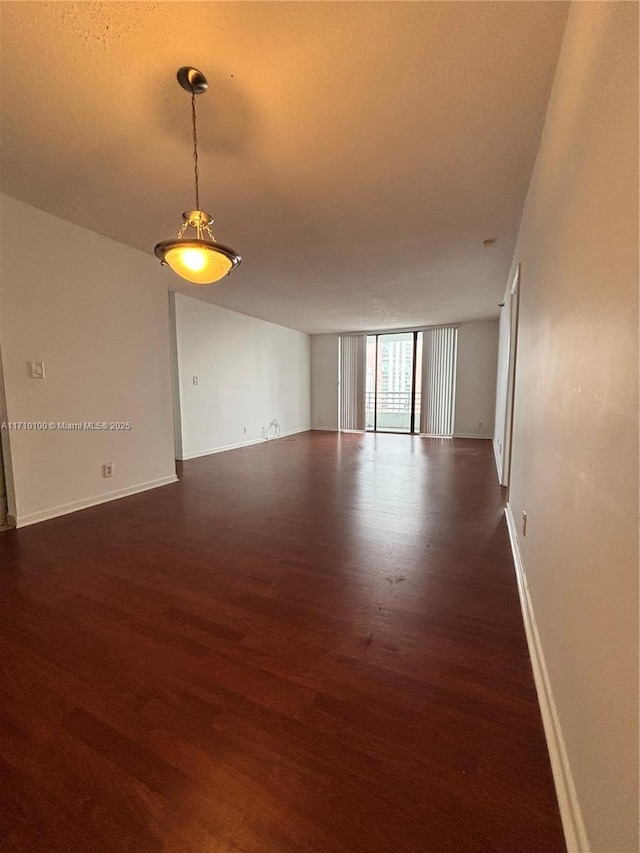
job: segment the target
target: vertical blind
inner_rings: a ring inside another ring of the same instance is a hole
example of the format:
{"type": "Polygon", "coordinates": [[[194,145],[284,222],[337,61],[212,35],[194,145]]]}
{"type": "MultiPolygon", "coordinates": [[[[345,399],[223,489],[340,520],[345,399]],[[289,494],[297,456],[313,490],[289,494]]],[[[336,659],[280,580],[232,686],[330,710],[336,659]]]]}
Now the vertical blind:
{"type": "Polygon", "coordinates": [[[420,433],[448,436],[453,435],[454,427],[455,378],[456,374],[457,344],[458,329],[454,327],[441,327],[424,330],[422,357],[422,367],[420,433]]]}
{"type": "Polygon", "coordinates": [[[339,406],[339,429],[344,430],[365,430],[365,387],[366,365],[366,335],[340,335],[339,364],[339,381],[340,385],[339,406]]]}

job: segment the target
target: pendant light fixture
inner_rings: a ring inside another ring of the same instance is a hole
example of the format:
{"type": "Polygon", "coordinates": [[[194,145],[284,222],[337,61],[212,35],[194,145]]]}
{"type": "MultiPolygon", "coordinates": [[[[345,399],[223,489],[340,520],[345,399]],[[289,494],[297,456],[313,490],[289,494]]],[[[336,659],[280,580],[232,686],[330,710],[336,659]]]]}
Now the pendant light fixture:
{"type": "Polygon", "coordinates": [[[183,223],[178,233],[177,239],[164,241],[155,246],[155,253],[163,265],[169,265],[173,271],[186,280],[195,284],[211,284],[221,279],[241,263],[241,257],[235,250],[216,242],[210,227],[213,222],[212,216],[200,209],[199,183],[198,146],[195,98],[207,90],[208,84],[204,75],[196,69],[189,67],[181,67],[177,74],[178,83],[191,94],[195,198],[195,209],[183,213],[183,223]],[[195,238],[190,237],[184,238],[185,232],[188,227],[195,229],[195,238]]]}

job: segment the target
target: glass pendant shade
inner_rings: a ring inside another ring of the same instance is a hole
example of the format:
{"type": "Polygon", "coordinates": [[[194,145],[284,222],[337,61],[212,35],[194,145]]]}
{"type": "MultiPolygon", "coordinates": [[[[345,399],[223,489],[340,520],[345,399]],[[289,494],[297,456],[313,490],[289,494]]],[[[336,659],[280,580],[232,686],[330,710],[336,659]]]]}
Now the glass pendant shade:
{"type": "Polygon", "coordinates": [[[192,283],[201,285],[213,283],[221,279],[240,263],[240,257],[230,248],[209,241],[198,239],[182,240],[165,241],[157,245],[154,253],[177,274],[184,279],[192,283]]]}

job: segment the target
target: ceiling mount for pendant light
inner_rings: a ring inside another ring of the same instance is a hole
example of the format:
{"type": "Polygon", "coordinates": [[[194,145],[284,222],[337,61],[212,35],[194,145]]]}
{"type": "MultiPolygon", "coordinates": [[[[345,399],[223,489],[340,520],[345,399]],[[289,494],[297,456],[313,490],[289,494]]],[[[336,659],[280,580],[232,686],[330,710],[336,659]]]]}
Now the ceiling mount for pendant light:
{"type": "Polygon", "coordinates": [[[183,223],[179,231],[177,239],[164,241],[155,246],[155,253],[163,265],[168,264],[173,271],[186,280],[196,284],[208,284],[216,282],[228,274],[241,263],[241,257],[235,250],[216,242],[210,227],[213,222],[212,216],[200,209],[197,125],[196,117],[195,96],[204,93],[208,87],[207,79],[199,70],[189,67],[181,67],[176,75],[181,87],[191,94],[195,197],[195,210],[183,212],[183,223]],[[185,230],[190,227],[196,231],[195,238],[184,239],[185,230]]]}

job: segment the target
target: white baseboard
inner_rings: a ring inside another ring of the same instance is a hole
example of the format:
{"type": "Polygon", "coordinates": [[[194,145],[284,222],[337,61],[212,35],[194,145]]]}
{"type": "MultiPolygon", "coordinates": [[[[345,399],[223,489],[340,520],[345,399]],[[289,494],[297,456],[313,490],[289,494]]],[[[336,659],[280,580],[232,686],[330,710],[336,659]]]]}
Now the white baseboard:
{"type": "Polygon", "coordinates": [[[498,451],[495,439],[492,442],[498,477],[498,480],[501,485],[503,485],[503,481],[502,460],[498,451]]]}
{"type": "Polygon", "coordinates": [[[589,853],[590,849],[573,779],[560,723],[555,703],[527,583],[526,574],[519,545],[517,528],[511,507],[508,503],[505,512],[515,567],[518,588],[526,635],[551,764],[567,849],[568,853],[589,853]]]}
{"type": "Polygon", "coordinates": [[[468,434],[454,433],[452,437],[454,438],[477,439],[488,440],[492,440],[492,436],[485,435],[481,434],[468,434]]]}
{"type": "Polygon", "coordinates": [[[203,451],[187,454],[183,454],[183,456],[179,457],[180,461],[186,461],[211,455],[230,450],[242,448],[264,442],[266,440],[262,438],[257,438],[233,444],[213,448],[203,451]]]}
{"type": "Polygon", "coordinates": [[[85,499],[57,506],[44,510],[24,515],[17,514],[16,527],[21,528],[36,523],[115,500],[179,481],[176,474],[138,484],[85,499]]]}
{"type": "MultiPolygon", "coordinates": [[[[241,442],[213,448],[207,450],[185,455],[179,458],[182,462],[219,453],[263,443],[269,441],[278,440],[274,437],[265,438],[252,439],[241,442]]],[[[282,438],[310,431],[309,429],[303,429],[286,432],[282,432],[277,438],[282,438]]]]}

